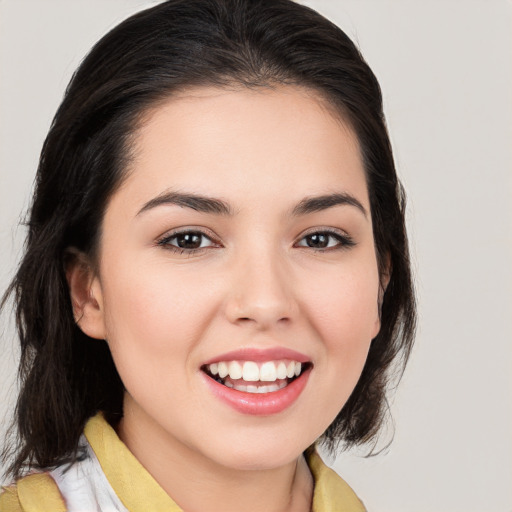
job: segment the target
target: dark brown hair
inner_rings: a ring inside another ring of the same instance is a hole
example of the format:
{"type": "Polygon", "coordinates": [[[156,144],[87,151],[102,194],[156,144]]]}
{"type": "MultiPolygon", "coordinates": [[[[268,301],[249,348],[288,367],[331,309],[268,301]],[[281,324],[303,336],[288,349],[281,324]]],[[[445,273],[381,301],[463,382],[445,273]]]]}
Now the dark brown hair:
{"type": "Polygon", "coordinates": [[[15,277],[3,300],[14,297],[21,354],[19,374],[21,385],[15,420],[17,431],[14,444],[4,450],[4,457],[15,455],[9,471],[18,478],[27,467],[44,468],[75,460],[79,436],[87,419],[101,409],[112,422],[122,415],[123,386],[105,342],[88,338],[75,324],[64,269],[67,248],[74,247],[91,255],[95,253],[104,210],[109,199],[123,179],[130,153],[130,138],[143,114],[159,101],[186,87],[208,85],[221,86],[264,87],[280,84],[300,85],[314,90],[334,106],[355,131],[360,144],[368,184],[375,243],[381,274],[389,262],[391,277],[382,301],[380,334],[373,340],[360,380],[345,406],[322,438],[333,449],[342,440],[346,446],[374,441],[386,411],[386,393],[391,376],[404,368],[412,345],[415,323],[415,307],[404,219],[404,195],[396,174],[382,108],[382,97],[377,79],[345,32],[311,9],[288,0],[169,0],[135,15],[121,23],[97,43],[74,74],[43,146],[29,219],[25,253],[15,277]]]}

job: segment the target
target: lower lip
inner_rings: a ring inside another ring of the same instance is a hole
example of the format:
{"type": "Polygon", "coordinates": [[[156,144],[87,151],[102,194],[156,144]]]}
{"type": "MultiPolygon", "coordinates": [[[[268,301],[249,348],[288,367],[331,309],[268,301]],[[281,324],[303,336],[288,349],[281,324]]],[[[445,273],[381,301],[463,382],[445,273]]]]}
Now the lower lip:
{"type": "Polygon", "coordinates": [[[230,388],[216,381],[202,371],[206,383],[215,396],[239,412],[250,415],[270,415],[280,413],[289,407],[297,400],[307,383],[312,368],[308,368],[298,377],[285,387],[277,391],[266,393],[248,393],[230,388]]]}

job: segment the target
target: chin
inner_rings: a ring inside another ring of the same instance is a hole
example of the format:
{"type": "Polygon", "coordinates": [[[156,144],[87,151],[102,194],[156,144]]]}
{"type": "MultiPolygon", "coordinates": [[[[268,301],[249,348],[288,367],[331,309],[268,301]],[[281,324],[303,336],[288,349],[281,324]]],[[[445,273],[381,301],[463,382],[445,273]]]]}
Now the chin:
{"type": "MultiPolygon", "coordinates": [[[[292,444],[289,442],[293,435],[287,436],[287,440],[283,440],[283,436],[277,435],[272,440],[264,439],[248,439],[231,442],[227,440],[227,445],[211,454],[211,458],[216,460],[221,465],[235,470],[244,471],[272,470],[295,462],[302,454],[305,449],[311,444],[306,441],[300,444],[296,442],[292,444]]],[[[216,448],[222,447],[222,444],[216,444],[216,448]]]]}

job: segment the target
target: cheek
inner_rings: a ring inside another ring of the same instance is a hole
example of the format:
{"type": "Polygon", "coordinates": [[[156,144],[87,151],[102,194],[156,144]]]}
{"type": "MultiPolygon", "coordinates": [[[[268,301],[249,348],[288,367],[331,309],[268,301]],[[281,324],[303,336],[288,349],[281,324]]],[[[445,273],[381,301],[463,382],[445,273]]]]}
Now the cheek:
{"type": "Polygon", "coordinates": [[[318,348],[317,372],[313,372],[311,377],[315,392],[310,398],[310,406],[318,420],[311,420],[311,428],[314,435],[320,436],[343,408],[357,384],[366,361],[371,341],[374,336],[375,324],[378,319],[378,275],[371,265],[355,270],[354,268],[333,272],[325,282],[323,289],[311,295],[308,304],[312,330],[317,333],[318,348]]]}
{"type": "Polygon", "coordinates": [[[372,271],[370,267],[355,273],[346,274],[333,277],[324,281],[329,285],[323,288],[321,293],[316,293],[311,300],[311,307],[315,308],[317,313],[313,316],[319,320],[318,327],[327,334],[329,339],[342,335],[348,339],[358,339],[370,336],[373,332],[375,322],[378,318],[378,299],[379,285],[377,272],[372,271]]]}
{"type": "Polygon", "coordinates": [[[371,341],[375,336],[380,324],[379,320],[378,297],[379,284],[377,271],[371,266],[366,266],[358,271],[332,277],[325,281],[329,286],[324,287],[322,293],[317,293],[313,295],[309,303],[312,313],[308,316],[313,320],[315,330],[319,333],[326,348],[329,359],[328,365],[337,371],[342,370],[345,377],[350,381],[358,377],[364,365],[371,341]]]}
{"type": "Polygon", "coordinates": [[[105,323],[107,338],[117,364],[129,365],[137,364],[141,371],[145,364],[155,369],[172,366],[176,360],[183,360],[199,340],[201,332],[213,309],[212,290],[199,282],[199,277],[192,274],[178,279],[175,274],[168,271],[165,266],[146,265],[134,269],[132,264],[123,266],[120,261],[115,270],[111,270],[103,287],[104,291],[105,323]]]}

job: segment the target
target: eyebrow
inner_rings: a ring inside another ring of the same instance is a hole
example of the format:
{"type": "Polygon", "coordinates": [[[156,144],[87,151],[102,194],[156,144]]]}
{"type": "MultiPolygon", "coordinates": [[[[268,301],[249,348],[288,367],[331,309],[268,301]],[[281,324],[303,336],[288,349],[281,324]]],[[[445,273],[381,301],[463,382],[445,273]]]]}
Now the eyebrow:
{"type": "MultiPolygon", "coordinates": [[[[234,216],[234,209],[226,202],[220,199],[191,193],[183,193],[172,191],[168,191],[163,193],[144,204],[137,214],[137,216],[144,212],[162,205],[175,205],[180,207],[189,208],[202,213],[206,213],[229,216],[234,216]]],[[[307,197],[300,201],[292,210],[291,214],[294,216],[301,216],[325,210],[336,206],[345,205],[353,206],[362,212],[365,217],[368,217],[367,211],[358,199],[347,193],[333,193],[326,195],[307,197]]]]}
{"type": "Polygon", "coordinates": [[[361,211],[365,217],[368,217],[368,213],[360,201],[350,194],[346,193],[334,193],[318,196],[308,197],[299,202],[292,211],[292,215],[299,216],[317,212],[341,205],[347,205],[355,207],[361,211]]]}
{"type": "Polygon", "coordinates": [[[234,212],[229,204],[219,199],[204,196],[190,193],[168,192],[164,192],[146,203],[139,211],[137,215],[161,205],[174,205],[192,209],[204,213],[210,213],[222,215],[232,216],[234,212]]]}

